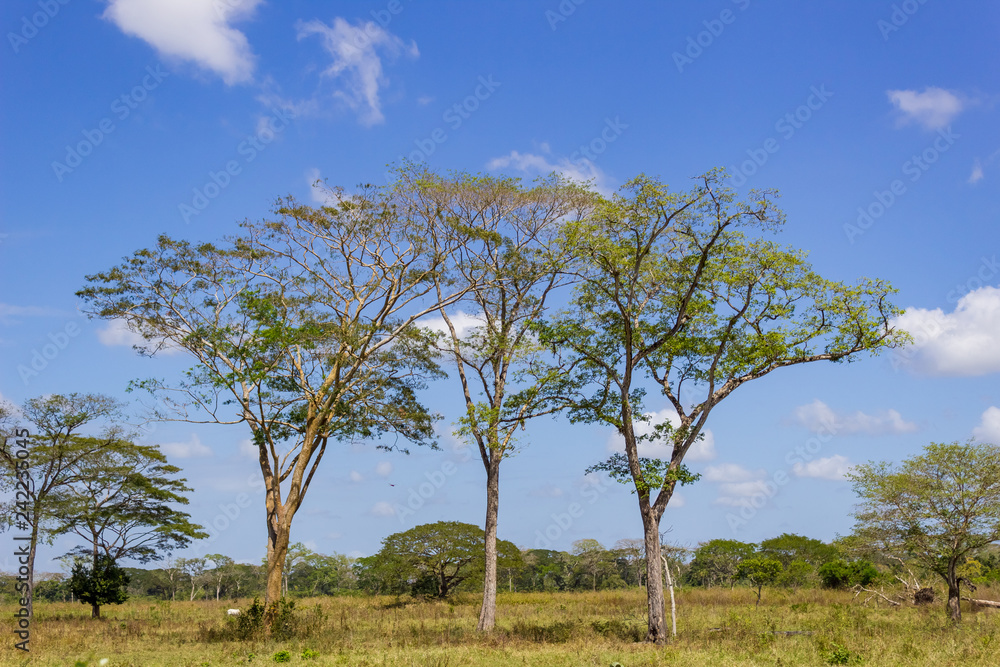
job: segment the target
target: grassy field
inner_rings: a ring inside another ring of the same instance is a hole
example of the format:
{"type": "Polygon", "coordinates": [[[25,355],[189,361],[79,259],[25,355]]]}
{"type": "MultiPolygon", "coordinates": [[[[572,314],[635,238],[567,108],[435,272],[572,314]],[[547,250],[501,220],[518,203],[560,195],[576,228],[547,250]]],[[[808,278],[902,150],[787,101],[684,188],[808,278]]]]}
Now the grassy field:
{"type": "MultiPolygon", "coordinates": [[[[32,630],[30,657],[14,649],[10,632],[0,653],[1,665],[72,665],[79,660],[95,666],[105,657],[107,666],[276,664],[275,653],[288,651],[288,664],[451,667],[473,665],[512,667],[523,665],[607,667],[617,662],[624,667],[655,665],[822,665],[827,664],[971,666],[1000,664],[1000,613],[963,607],[964,623],[955,629],[946,620],[942,603],[927,607],[862,606],[850,593],[815,590],[765,591],[759,610],[753,607],[754,595],[745,588],[680,591],[678,638],[666,647],[653,647],[634,641],[645,635],[644,591],[500,594],[497,631],[485,637],[475,632],[479,599],[467,594],[448,602],[428,602],[391,598],[342,597],[297,601],[297,610],[309,635],[303,639],[241,643],[214,639],[227,622],[225,611],[233,602],[135,602],[103,608],[104,619],[93,622],[85,605],[65,603],[38,603],[32,630]]],[[[996,599],[998,591],[980,591],[981,596],[996,599]]],[[[9,620],[14,608],[7,605],[2,612],[9,620]]]]}

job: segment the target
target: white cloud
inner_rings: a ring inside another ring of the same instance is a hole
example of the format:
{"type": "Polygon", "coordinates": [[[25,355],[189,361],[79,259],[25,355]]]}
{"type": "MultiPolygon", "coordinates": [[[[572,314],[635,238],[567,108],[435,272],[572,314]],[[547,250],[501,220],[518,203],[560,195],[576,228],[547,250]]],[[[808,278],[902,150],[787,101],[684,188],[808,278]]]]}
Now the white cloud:
{"type": "Polygon", "coordinates": [[[140,38],[152,46],[165,58],[191,62],[218,75],[229,85],[251,81],[253,74],[255,57],[244,34],[229,24],[250,18],[262,0],[109,0],[103,17],[113,23],[126,34],[140,38]]]}
{"type": "Polygon", "coordinates": [[[852,467],[847,458],[841,455],[834,455],[834,456],[817,459],[805,463],[799,462],[795,463],[793,467],[793,472],[796,476],[801,477],[816,478],[834,480],[842,480],[851,467],[852,467]]]}
{"type": "Polygon", "coordinates": [[[355,483],[363,482],[364,478],[358,471],[352,470],[349,476],[351,481],[355,483]]]}
{"type": "Polygon", "coordinates": [[[817,398],[811,403],[797,407],[794,412],[794,421],[814,432],[827,431],[836,435],[862,434],[873,435],[908,433],[917,431],[918,427],[915,423],[906,421],[896,410],[884,410],[875,415],[870,415],[860,411],[849,414],[836,412],[817,398]]]}
{"type": "Polygon", "coordinates": [[[972,171],[969,177],[968,182],[971,184],[975,184],[983,179],[984,175],[982,164],[980,160],[976,159],[973,166],[972,171]]]}
{"type": "MultiPolygon", "coordinates": [[[[918,373],[930,375],[959,376],[976,376],[1000,372],[1000,288],[986,286],[970,292],[959,299],[954,312],[946,314],[940,309],[907,308],[904,314],[892,322],[912,334],[915,343],[894,354],[894,359],[918,373]]],[[[997,268],[994,259],[994,275],[997,268]]]]}
{"type": "Polygon", "coordinates": [[[324,70],[324,74],[341,82],[341,87],[333,96],[358,114],[360,122],[367,127],[384,122],[379,91],[389,81],[384,75],[380,51],[385,57],[394,58],[401,54],[416,58],[419,54],[415,41],[407,46],[402,40],[371,21],[359,23],[355,26],[337,16],[330,26],[318,20],[297,23],[299,41],[314,34],[320,35],[325,49],[333,59],[332,64],[324,70]]]}
{"type": "Polygon", "coordinates": [[[890,100],[900,113],[900,125],[915,122],[930,130],[940,129],[950,124],[953,119],[962,111],[965,105],[961,99],[949,91],[935,87],[926,87],[922,93],[914,90],[888,90],[887,94],[890,100]]]}
{"type": "MultiPolygon", "coordinates": [[[[454,313],[449,313],[448,316],[457,333],[459,339],[463,339],[473,330],[484,325],[484,320],[481,314],[469,314],[460,310],[454,313]]],[[[420,322],[422,326],[433,331],[445,334],[450,336],[450,331],[443,317],[439,316],[434,316],[420,322]]]]}
{"type": "Polygon", "coordinates": [[[759,469],[753,472],[739,464],[731,463],[723,463],[716,465],[707,467],[702,475],[702,479],[708,482],[725,483],[740,483],[755,480],[763,479],[766,475],[766,471],[759,469]]]}
{"type": "Polygon", "coordinates": [[[370,509],[370,515],[383,517],[392,516],[395,514],[395,510],[391,504],[385,501],[379,501],[370,509]]]}
{"type": "MultiPolygon", "coordinates": [[[[567,179],[580,183],[591,182],[596,189],[604,194],[609,194],[608,179],[605,173],[590,160],[582,157],[574,161],[566,157],[558,158],[553,162],[543,155],[524,153],[514,150],[507,155],[494,158],[488,161],[486,167],[491,170],[505,169],[509,167],[527,174],[540,175],[547,175],[554,172],[567,179]]],[[[548,152],[548,144],[542,144],[543,151],[548,152]]]]}
{"type": "MultiPolygon", "coordinates": [[[[131,329],[124,319],[114,319],[109,321],[106,327],[97,331],[98,340],[104,345],[109,347],[122,346],[133,347],[137,346],[146,348],[155,347],[155,342],[146,340],[141,334],[131,329]]],[[[168,343],[157,353],[167,355],[179,353],[180,348],[168,343]]]]}
{"type": "Polygon", "coordinates": [[[192,434],[191,439],[187,442],[178,442],[161,444],[160,449],[169,456],[177,458],[200,458],[212,456],[212,450],[201,442],[197,434],[192,434]]]}
{"type": "Polygon", "coordinates": [[[1000,408],[991,405],[981,416],[980,424],[973,431],[973,435],[977,441],[982,442],[991,443],[1000,446],[1000,408]]]}
{"type": "MultiPolygon", "coordinates": [[[[713,460],[716,456],[714,435],[710,429],[704,429],[702,438],[694,443],[685,457],[684,462],[696,462],[713,460]]],[[[649,413],[650,420],[646,422],[636,422],[635,431],[637,435],[647,435],[652,433],[654,425],[667,421],[676,427],[680,421],[675,411],[671,407],[654,413],[649,413]]],[[[640,457],[656,458],[670,460],[672,453],[672,445],[664,442],[640,441],[637,450],[640,457]]],[[[624,452],[624,438],[616,432],[611,434],[606,444],[607,450],[611,452],[624,452]]]]}
{"type": "Polygon", "coordinates": [[[388,461],[382,461],[377,464],[375,468],[376,474],[382,477],[386,477],[392,473],[393,469],[393,464],[388,461]]]}

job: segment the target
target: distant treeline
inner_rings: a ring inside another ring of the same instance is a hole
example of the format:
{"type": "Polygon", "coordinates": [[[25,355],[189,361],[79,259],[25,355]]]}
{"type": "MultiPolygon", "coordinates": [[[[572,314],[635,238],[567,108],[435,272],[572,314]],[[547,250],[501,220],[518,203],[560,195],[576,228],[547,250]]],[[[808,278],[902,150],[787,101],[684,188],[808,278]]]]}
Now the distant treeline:
{"type": "MultiPolygon", "coordinates": [[[[867,586],[894,582],[894,563],[852,559],[837,545],[787,533],[756,544],[716,538],[691,549],[663,544],[663,552],[676,585],[692,587],[730,587],[748,584],[739,565],[752,559],[776,561],[780,566],[769,585],[788,588],[811,587],[843,588],[859,584],[867,586]]],[[[545,549],[521,549],[520,558],[506,559],[499,568],[499,589],[515,592],[550,591],[591,591],[643,586],[646,571],[642,539],[620,539],[610,550],[593,539],[575,541],[570,552],[545,549]]],[[[357,559],[338,554],[324,556],[296,543],[290,548],[284,584],[286,595],[304,597],[355,594],[436,595],[430,571],[412,554],[386,553],[384,549],[374,556],[357,559]]],[[[248,598],[263,595],[266,584],[266,565],[237,563],[219,554],[205,558],[177,559],[158,569],[125,568],[131,579],[127,589],[131,599],[190,600],[248,598]]],[[[1000,583],[1000,548],[990,548],[968,559],[962,567],[963,575],[977,584],[1000,583]]],[[[71,601],[66,574],[47,574],[35,581],[35,601],[71,601]]],[[[482,586],[481,563],[466,562],[450,565],[463,575],[458,585],[448,591],[477,591],[482,586]]],[[[3,574],[0,588],[8,603],[14,594],[12,575],[3,574]]]]}

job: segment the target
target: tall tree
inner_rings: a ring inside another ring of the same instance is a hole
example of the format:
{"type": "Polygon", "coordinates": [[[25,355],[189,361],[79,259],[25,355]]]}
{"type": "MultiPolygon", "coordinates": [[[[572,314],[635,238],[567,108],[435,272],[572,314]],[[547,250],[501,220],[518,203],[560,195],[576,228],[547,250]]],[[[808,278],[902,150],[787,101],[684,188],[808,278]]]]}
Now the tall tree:
{"type": "Polygon", "coordinates": [[[856,522],[854,533],[846,543],[859,551],[874,551],[884,556],[915,561],[944,580],[948,589],[947,612],[954,622],[961,621],[959,567],[969,554],[1000,540],[1000,447],[990,444],[930,443],[921,455],[907,459],[897,466],[884,462],[873,462],[855,467],[848,475],[861,502],[855,514],[856,522]]]}
{"type": "Polygon", "coordinates": [[[57,394],[29,399],[17,410],[12,404],[0,403],[0,428],[2,440],[0,447],[0,489],[18,491],[13,499],[0,505],[4,522],[11,522],[20,513],[31,518],[27,562],[29,582],[33,582],[35,556],[39,541],[51,544],[59,518],[54,512],[58,497],[72,485],[80,482],[87,463],[99,461],[103,451],[119,442],[125,433],[120,423],[122,404],[110,397],[98,394],[57,394]],[[26,447],[15,447],[14,427],[22,420],[29,426],[26,447]],[[95,429],[100,435],[92,436],[84,435],[88,429],[95,429]]]}
{"type": "Polygon", "coordinates": [[[565,381],[578,394],[570,414],[572,420],[610,425],[624,437],[624,452],[595,467],[634,487],[644,530],[648,588],[648,642],[666,642],[664,594],[660,569],[659,522],[677,484],[695,480],[683,464],[684,456],[700,438],[712,409],[739,387],[781,368],[809,362],[846,360],[906,341],[889,323],[900,311],[887,300],[892,289],[881,280],[862,280],[856,286],[825,280],[812,271],[802,253],[753,236],[776,229],[784,219],[773,203],[774,193],[756,190],[743,202],[722,185],[726,173],[717,169],[699,178],[697,185],[687,192],[672,192],[657,180],[642,175],[631,181],[594,216],[569,226],[567,241],[586,261],[569,310],[538,327],[540,340],[574,368],[565,381]],[[651,418],[643,396],[655,386],[677,415],[653,426],[645,436],[636,428],[651,418]],[[638,445],[645,440],[664,443],[668,458],[639,458],[638,445]]]}
{"type": "Polygon", "coordinates": [[[184,349],[196,363],[182,381],[144,380],[137,385],[170,399],[160,405],[175,405],[180,411],[162,410],[155,417],[247,426],[257,447],[266,496],[267,560],[266,602],[280,598],[291,526],[332,439],[353,440],[390,436],[379,445],[391,449],[406,441],[433,445],[432,417],[415,397],[426,379],[438,373],[424,335],[415,325],[419,318],[457,300],[468,287],[459,285],[436,297],[437,279],[452,271],[455,249],[470,243],[470,230],[454,225],[437,209],[423,206],[414,197],[424,173],[411,166],[400,169],[398,181],[386,186],[362,186],[353,194],[330,188],[327,205],[315,209],[288,199],[279,202],[274,220],[241,223],[241,233],[218,244],[194,244],[161,236],[153,249],[141,250],[112,270],[88,277],[89,285],[79,292],[94,316],[121,320],[145,337],[144,353],[153,354],[167,346],[184,349]]]}
{"type": "MultiPolygon", "coordinates": [[[[473,322],[457,322],[447,309],[440,310],[447,330],[440,347],[453,359],[459,375],[465,407],[460,432],[477,446],[486,473],[485,564],[483,599],[477,629],[487,632],[495,627],[497,583],[497,541],[500,463],[517,449],[516,428],[524,429],[526,420],[558,410],[550,391],[557,376],[552,371],[532,374],[541,350],[529,332],[532,323],[541,318],[551,294],[571,280],[565,268],[574,260],[567,247],[554,242],[564,222],[586,216],[595,198],[587,190],[553,176],[525,188],[518,180],[461,174],[451,179],[427,178],[425,189],[419,192],[423,207],[439,210],[458,224],[480,231],[481,243],[460,248],[456,269],[470,289],[459,305],[471,307],[473,322]]],[[[446,286],[438,280],[438,300],[443,302],[446,286]]]]}
{"type": "MultiPolygon", "coordinates": [[[[82,557],[90,556],[92,574],[106,569],[101,558],[106,556],[113,565],[124,558],[144,563],[161,559],[175,549],[188,546],[192,540],[209,536],[199,525],[190,523],[188,514],[173,507],[189,502],[184,494],[190,491],[183,479],[174,478],[180,469],[169,464],[156,446],[135,444],[126,440],[104,449],[99,460],[79,463],[80,479],[62,494],[51,512],[59,518],[52,534],[58,535],[74,533],[83,539],[87,545],[78,547],[72,552],[82,557]]],[[[99,617],[99,602],[93,608],[94,617],[99,617]]]]}

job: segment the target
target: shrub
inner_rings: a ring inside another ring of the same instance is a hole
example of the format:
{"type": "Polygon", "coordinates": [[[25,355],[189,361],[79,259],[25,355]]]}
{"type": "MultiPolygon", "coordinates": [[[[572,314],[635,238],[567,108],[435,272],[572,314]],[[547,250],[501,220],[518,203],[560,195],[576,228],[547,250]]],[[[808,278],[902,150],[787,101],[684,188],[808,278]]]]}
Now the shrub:
{"type": "Polygon", "coordinates": [[[865,560],[856,561],[848,563],[842,560],[835,560],[824,564],[819,568],[818,572],[824,587],[838,589],[846,588],[858,584],[867,586],[876,581],[880,575],[877,569],[869,562],[865,560]]]}

